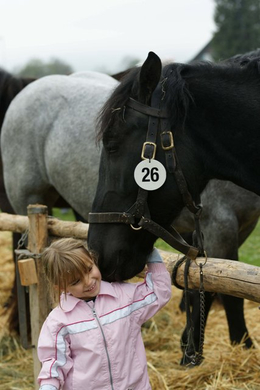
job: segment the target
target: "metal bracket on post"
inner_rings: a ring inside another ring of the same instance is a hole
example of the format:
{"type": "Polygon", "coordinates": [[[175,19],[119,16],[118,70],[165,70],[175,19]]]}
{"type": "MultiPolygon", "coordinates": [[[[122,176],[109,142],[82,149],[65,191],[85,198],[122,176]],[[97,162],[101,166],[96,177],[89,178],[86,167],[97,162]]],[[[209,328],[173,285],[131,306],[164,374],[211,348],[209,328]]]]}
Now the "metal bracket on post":
{"type": "Polygon", "coordinates": [[[37,284],[38,282],[37,271],[35,262],[35,258],[39,256],[32,253],[27,250],[17,250],[18,256],[18,268],[20,277],[21,285],[24,286],[29,286],[33,284],[37,284]]]}

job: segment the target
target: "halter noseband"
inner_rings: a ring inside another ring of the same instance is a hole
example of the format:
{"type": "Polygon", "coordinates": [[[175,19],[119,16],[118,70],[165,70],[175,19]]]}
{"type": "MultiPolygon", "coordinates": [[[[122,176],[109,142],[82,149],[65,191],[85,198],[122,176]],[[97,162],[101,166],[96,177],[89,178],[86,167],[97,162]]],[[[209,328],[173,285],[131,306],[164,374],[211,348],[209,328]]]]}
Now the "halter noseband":
{"type": "Polygon", "coordinates": [[[156,236],[161,238],[174,248],[184,254],[191,259],[196,259],[197,256],[204,253],[202,235],[200,229],[199,220],[202,209],[202,204],[195,205],[191,195],[188,190],[186,181],[182,171],[179,165],[174,143],[173,133],[170,130],[169,115],[167,110],[161,108],[165,93],[163,87],[167,79],[166,77],[158,85],[153,93],[150,107],[131,98],[127,102],[126,106],[149,117],[148,127],[146,139],[143,145],[141,156],[142,159],[154,159],[157,145],[157,137],[158,129],[161,129],[160,135],[162,148],[165,152],[166,164],[167,170],[175,175],[176,182],[183,198],[184,203],[189,210],[194,214],[195,222],[195,228],[198,248],[189,245],[171,225],[167,230],[162,227],[150,219],[150,214],[147,202],[148,191],[139,187],[136,202],[125,212],[111,212],[89,213],[89,223],[122,223],[129,224],[135,231],[143,228],[156,236]],[[133,226],[138,218],[138,227],[133,226]]]}

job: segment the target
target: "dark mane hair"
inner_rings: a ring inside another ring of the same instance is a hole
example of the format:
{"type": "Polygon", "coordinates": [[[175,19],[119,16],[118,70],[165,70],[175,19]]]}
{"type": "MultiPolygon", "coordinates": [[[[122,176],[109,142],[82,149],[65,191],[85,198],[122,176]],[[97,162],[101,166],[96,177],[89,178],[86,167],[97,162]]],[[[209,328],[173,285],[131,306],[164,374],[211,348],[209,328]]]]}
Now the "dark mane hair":
{"type": "Polygon", "coordinates": [[[260,57],[255,52],[256,56],[251,53],[251,57],[240,56],[240,62],[237,57],[235,61],[222,62],[217,64],[210,62],[198,62],[191,64],[172,64],[163,68],[163,75],[167,72],[169,67],[171,67],[172,72],[167,82],[167,90],[171,92],[166,94],[166,106],[171,115],[170,122],[172,127],[178,125],[183,128],[191,105],[196,104],[194,97],[191,91],[191,87],[196,84],[195,89],[203,91],[205,84],[210,84],[212,89],[219,88],[219,84],[221,80],[226,81],[234,81],[230,84],[232,89],[234,84],[249,83],[253,83],[257,89],[260,87],[260,57]],[[247,62],[245,62],[245,58],[247,58],[247,62]]]}
{"type": "MultiPolygon", "coordinates": [[[[170,74],[167,81],[167,87],[165,97],[165,105],[171,114],[170,121],[172,127],[180,125],[183,129],[190,106],[194,101],[189,88],[189,79],[202,76],[208,81],[215,79],[218,84],[217,73],[221,78],[230,80],[239,77],[239,83],[243,80],[248,81],[249,77],[259,82],[260,62],[259,52],[258,51],[235,57],[217,64],[209,62],[196,62],[189,64],[174,63],[164,66],[162,74],[162,80],[164,79],[164,75],[170,71],[170,74]]],[[[98,130],[97,139],[101,140],[107,128],[113,125],[116,119],[123,122],[124,118],[124,108],[129,97],[136,98],[138,91],[138,83],[140,71],[140,66],[129,72],[123,79],[119,86],[115,90],[104,106],[100,114],[98,121],[98,130]]]]}
{"type": "Polygon", "coordinates": [[[253,59],[260,58],[260,49],[255,49],[257,50],[252,51],[242,54],[238,54],[224,61],[227,62],[237,63],[240,64],[242,66],[246,65],[253,59]]]}
{"type": "Polygon", "coordinates": [[[191,95],[184,78],[183,75],[189,68],[188,64],[175,63],[167,65],[163,68],[163,77],[170,72],[166,85],[165,101],[165,105],[168,109],[170,113],[170,121],[172,128],[179,125],[183,128],[184,127],[187,115],[190,105],[193,101],[192,95],[191,95]],[[167,93],[168,90],[171,93],[167,93]]]}
{"type": "Polygon", "coordinates": [[[97,125],[97,140],[100,141],[107,127],[111,126],[116,117],[123,122],[123,110],[129,97],[132,96],[131,91],[135,90],[134,85],[136,85],[139,78],[140,66],[132,70],[125,75],[119,85],[114,91],[103,107],[98,118],[97,125]]]}
{"type": "MultiPolygon", "coordinates": [[[[124,108],[130,96],[133,98],[137,98],[139,76],[141,67],[138,67],[129,72],[122,80],[119,86],[115,90],[102,109],[98,119],[98,128],[97,139],[101,140],[106,130],[109,126],[112,126],[115,119],[123,122],[124,108]]],[[[166,94],[166,106],[173,108],[174,114],[171,119],[176,123],[180,118],[184,123],[191,98],[190,94],[181,75],[181,72],[185,64],[169,64],[164,67],[164,74],[170,66],[172,69],[171,75],[167,88],[175,92],[171,94],[166,94]]]]}

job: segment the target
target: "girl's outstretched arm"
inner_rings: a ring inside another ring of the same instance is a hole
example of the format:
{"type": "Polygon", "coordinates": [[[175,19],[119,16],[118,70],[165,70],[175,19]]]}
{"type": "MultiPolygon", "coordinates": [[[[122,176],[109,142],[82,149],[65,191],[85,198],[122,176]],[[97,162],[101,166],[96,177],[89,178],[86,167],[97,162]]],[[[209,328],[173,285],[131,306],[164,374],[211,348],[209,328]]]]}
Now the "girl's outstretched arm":
{"type": "Polygon", "coordinates": [[[130,284],[126,290],[129,289],[128,293],[131,293],[133,298],[133,307],[137,307],[134,313],[137,322],[141,325],[150,318],[169,301],[171,294],[171,277],[157,249],[154,248],[147,261],[147,272],[143,283],[130,284]]]}

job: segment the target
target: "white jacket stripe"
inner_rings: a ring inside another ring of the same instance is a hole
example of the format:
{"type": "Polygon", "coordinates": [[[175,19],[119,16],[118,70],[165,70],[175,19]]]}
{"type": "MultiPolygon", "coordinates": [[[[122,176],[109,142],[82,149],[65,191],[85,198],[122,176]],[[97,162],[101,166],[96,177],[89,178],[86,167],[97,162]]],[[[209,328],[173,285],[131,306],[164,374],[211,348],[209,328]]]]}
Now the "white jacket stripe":
{"type": "Polygon", "coordinates": [[[59,331],[57,335],[56,341],[56,345],[57,357],[51,368],[51,377],[55,378],[59,376],[57,371],[58,367],[65,365],[66,361],[66,344],[65,339],[68,334],[75,334],[97,328],[98,326],[95,320],[94,319],[90,321],[83,321],[78,323],[72,324],[62,327],[59,331]]]}

